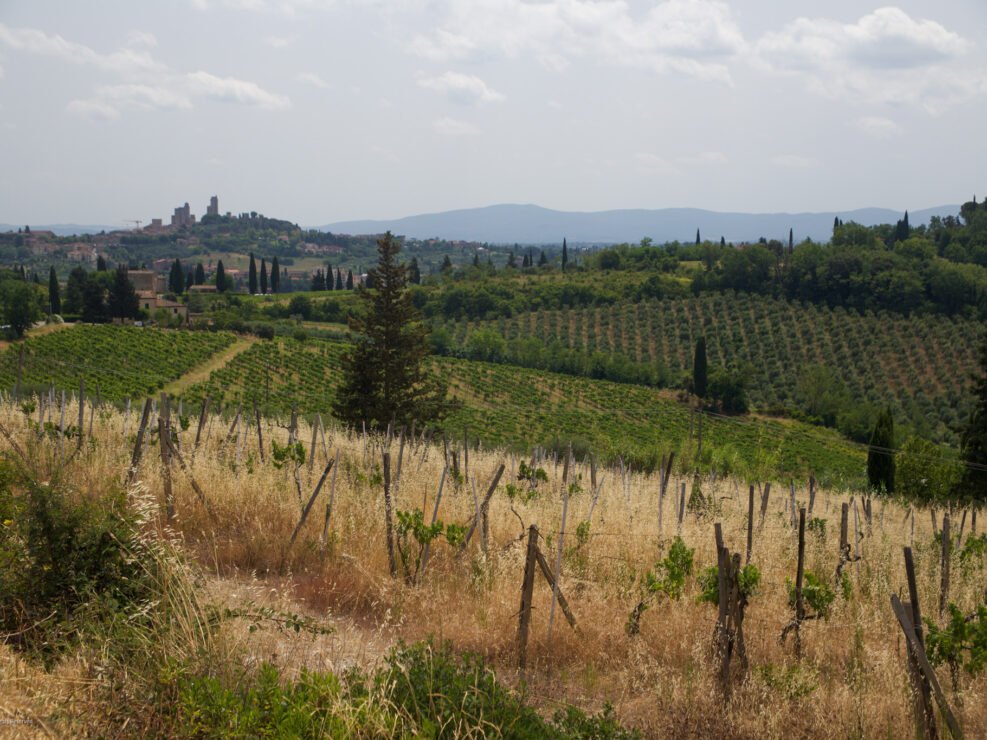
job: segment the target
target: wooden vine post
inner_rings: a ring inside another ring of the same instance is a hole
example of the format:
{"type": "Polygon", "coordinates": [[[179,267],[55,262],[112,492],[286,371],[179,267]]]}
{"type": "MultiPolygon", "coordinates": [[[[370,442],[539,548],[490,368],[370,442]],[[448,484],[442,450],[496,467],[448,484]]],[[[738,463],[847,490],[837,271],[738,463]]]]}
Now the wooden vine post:
{"type": "Polygon", "coordinates": [[[161,393],[161,406],[158,421],[159,440],[162,469],[162,478],[166,516],[169,522],[173,520],[175,516],[171,474],[170,415],[170,399],[166,393],[161,393]]]}
{"type": "Polygon", "coordinates": [[[924,637],[913,555],[911,547],[904,547],[905,568],[910,601],[905,605],[910,617],[910,623],[917,648],[913,648],[911,644],[907,645],[909,675],[913,690],[913,700],[916,722],[926,738],[936,738],[938,734],[934,713],[929,682],[922,674],[915,655],[916,649],[924,649],[924,637]]]}
{"type": "Polygon", "coordinates": [[[946,613],[949,595],[950,586],[951,532],[951,518],[948,508],[943,517],[941,535],[941,572],[940,587],[939,610],[939,619],[943,621],[946,613]]]}
{"type": "Polygon", "coordinates": [[[385,507],[385,518],[387,545],[389,569],[391,577],[396,577],[397,572],[394,548],[393,521],[393,516],[390,485],[390,452],[384,452],[382,456],[384,497],[385,507]]]}
{"type": "Polygon", "coordinates": [[[527,647],[530,629],[534,585],[536,568],[540,570],[553,593],[553,604],[557,601],[566,619],[572,628],[576,628],[576,621],[567,601],[559,589],[548,562],[538,546],[539,533],[536,525],[532,524],[529,528],[524,572],[521,590],[521,600],[517,638],[519,667],[522,672],[527,668],[527,647]]]}
{"type": "Polygon", "coordinates": [[[744,613],[747,605],[747,598],[740,585],[741,562],[740,553],[731,553],[723,542],[721,523],[715,523],[714,528],[717,551],[717,584],[718,602],[717,621],[714,633],[714,647],[719,664],[719,679],[724,701],[729,702],[731,694],[732,660],[735,654],[740,662],[741,673],[746,673],[748,666],[743,630],[744,613]]]}
{"type": "Polygon", "coordinates": [[[753,524],[755,504],[755,488],[753,484],[750,484],[749,489],[748,514],[747,521],[747,529],[746,552],[745,565],[750,563],[752,554],[753,534],[753,524]]]}

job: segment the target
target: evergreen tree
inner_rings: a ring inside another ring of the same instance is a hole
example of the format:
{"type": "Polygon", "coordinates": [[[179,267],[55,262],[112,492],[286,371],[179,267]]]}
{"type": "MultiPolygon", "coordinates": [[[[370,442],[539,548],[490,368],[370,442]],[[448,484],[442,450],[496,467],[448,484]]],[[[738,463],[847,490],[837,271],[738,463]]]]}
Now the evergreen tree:
{"type": "Polygon", "coordinates": [[[867,461],[867,474],[869,485],[875,491],[891,494],[895,491],[894,480],[895,474],[893,417],[889,407],[879,414],[870,439],[867,461]]]}
{"type": "Polygon", "coordinates": [[[341,269],[337,269],[336,276],[335,286],[335,290],[340,291],[344,289],[344,283],[342,275],[341,269]]]}
{"type": "Polygon", "coordinates": [[[168,289],[170,293],[181,294],[183,291],[185,282],[184,277],[184,272],[178,257],[172,264],[170,270],[168,282],[168,289]]]}
{"type": "Polygon", "coordinates": [[[107,264],[104,257],[101,255],[97,255],[97,262],[96,271],[102,272],[107,270],[107,264]]]}
{"type": "Polygon", "coordinates": [[[257,268],[254,255],[251,251],[249,256],[248,277],[248,292],[251,296],[258,292],[258,281],[257,268]]]}
{"type": "Polygon", "coordinates": [[[83,308],[84,294],[85,287],[88,279],[88,273],[81,265],[74,268],[70,273],[67,281],[65,302],[64,309],[66,313],[75,314],[80,314],[83,308]]]}
{"type": "Polygon", "coordinates": [[[49,275],[49,311],[53,314],[61,314],[61,304],[59,288],[59,284],[54,266],[51,265],[49,275]]]}
{"type": "Polygon", "coordinates": [[[446,273],[450,272],[453,266],[449,255],[445,255],[442,264],[440,268],[441,272],[446,273]]]}
{"type": "Polygon", "coordinates": [[[507,263],[507,267],[512,268],[517,268],[516,257],[513,249],[509,254],[507,263]]]}
{"type": "Polygon", "coordinates": [[[839,219],[838,217],[834,217],[833,230],[833,231],[834,236],[836,231],[840,225],[839,219]]]}
{"type": "Polygon", "coordinates": [[[218,292],[225,292],[226,288],[226,281],[225,272],[222,260],[219,260],[217,264],[215,284],[218,292]]]}
{"type": "Polygon", "coordinates": [[[194,285],[201,285],[205,284],[205,273],[204,268],[201,262],[198,262],[195,267],[194,280],[194,285]]]}
{"type": "Polygon", "coordinates": [[[186,274],[185,284],[185,288],[186,292],[194,285],[194,275],[193,271],[190,267],[186,274]]]}
{"type": "Polygon", "coordinates": [[[700,398],[705,398],[707,393],[707,368],[706,345],[704,337],[698,337],[695,347],[693,370],[693,389],[696,396],[700,398]]]}
{"type": "Polygon", "coordinates": [[[418,262],[416,257],[413,257],[410,264],[409,271],[409,281],[413,284],[417,285],[421,283],[421,274],[418,262]]]}
{"type": "Polygon", "coordinates": [[[721,248],[725,248],[726,246],[725,237],[723,236],[721,236],[720,244],[721,248]]]}
{"type": "Polygon", "coordinates": [[[260,265],[260,274],[259,276],[260,292],[265,295],[268,293],[268,273],[265,259],[262,257],[260,265]]]}
{"type": "Polygon", "coordinates": [[[697,228],[695,245],[700,245],[701,241],[700,236],[700,230],[697,228]]]}
{"type": "Polygon", "coordinates": [[[399,242],[388,232],[378,243],[378,265],[367,272],[375,289],[361,288],[358,294],[365,310],[350,319],[351,348],[343,359],[343,379],[337,391],[333,411],[337,417],[353,425],[366,421],[368,428],[378,430],[393,422],[398,425],[432,421],[440,417],[444,407],[445,390],[426,373],[425,362],[428,353],[427,328],[413,304],[408,289],[407,266],[398,262],[399,242]]]}
{"type": "Polygon", "coordinates": [[[353,290],[354,286],[354,282],[352,270],[348,270],[345,286],[347,290],[353,290]]]}
{"type": "Polygon", "coordinates": [[[973,380],[974,408],[961,435],[961,457],[965,465],[958,492],[962,499],[977,506],[987,505],[987,338],[980,349],[980,372],[973,380]]]}
{"type": "Polygon", "coordinates": [[[568,261],[568,257],[567,242],[566,238],[564,237],[562,249],[561,263],[562,271],[565,272],[567,265],[568,261]]]}
{"type": "Polygon", "coordinates": [[[365,278],[363,285],[364,288],[370,289],[374,288],[374,278],[372,274],[368,273],[365,278]]]}
{"type": "Polygon", "coordinates": [[[275,294],[280,292],[280,269],[277,256],[275,256],[272,261],[270,277],[270,287],[271,293],[275,294]]]}
{"type": "Polygon", "coordinates": [[[107,292],[99,272],[92,275],[87,275],[82,288],[82,295],[80,319],[86,323],[106,323],[109,319],[109,314],[107,309],[106,296],[107,292]]]}
{"type": "Polygon", "coordinates": [[[548,259],[546,254],[544,250],[541,250],[539,259],[538,264],[539,267],[543,267],[548,263],[548,259]]]}
{"type": "Polygon", "coordinates": [[[114,318],[137,318],[140,309],[139,299],[133,285],[129,279],[127,267],[121,263],[116,268],[112,283],[108,292],[107,305],[110,316],[114,318]]]}
{"type": "Polygon", "coordinates": [[[310,290],[315,291],[324,291],[326,288],[326,282],[324,274],[320,268],[316,270],[312,278],[310,290]]]}
{"type": "Polygon", "coordinates": [[[333,291],[335,286],[334,275],[333,270],[331,266],[331,262],[326,264],[325,279],[325,289],[329,291],[333,291]]]}
{"type": "Polygon", "coordinates": [[[793,228],[790,227],[788,242],[788,252],[790,256],[792,254],[794,245],[793,240],[793,228]]]}
{"type": "Polygon", "coordinates": [[[524,254],[523,256],[522,263],[522,268],[527,268],[530,266],[528,254],[524,254]]]}

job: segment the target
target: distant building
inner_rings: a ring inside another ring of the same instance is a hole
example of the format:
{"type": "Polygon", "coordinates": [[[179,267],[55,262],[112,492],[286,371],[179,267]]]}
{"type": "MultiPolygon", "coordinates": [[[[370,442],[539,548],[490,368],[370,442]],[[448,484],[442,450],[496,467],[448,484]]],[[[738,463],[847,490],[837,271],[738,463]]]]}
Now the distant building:
{"type": "Polygon", "coordinates": [[[219,216],[218,196],[213,195],[210,199],[210,202],[207,208],[207,215],[214,216],[219,216]]]}
{"type": "Polygon", "coordinates": [[[153,318],[155,313],[162,310],[166,311],[171,317],[180,316],[183,320],[187,320],[188,316],[188,309],[186,305],[151,294],[141,294],[139,298],[141,308],[145,310],[153,318]]]}
{"type": "Polygon", "coordinates": [[[186,202],[183,207],[174,208],[174,213],[171,219],[171,226],[177,228],[190,227],[195,224],[195,216],[191,214],[189,204],[186,202]]]}
{"type": "Polygon", "coordinates": [[[67,255],[68,260],[83,263],[96,263],[98,259],[98,254],[96,248],[89,245],[85,245],[69,251],[67,255]]]}

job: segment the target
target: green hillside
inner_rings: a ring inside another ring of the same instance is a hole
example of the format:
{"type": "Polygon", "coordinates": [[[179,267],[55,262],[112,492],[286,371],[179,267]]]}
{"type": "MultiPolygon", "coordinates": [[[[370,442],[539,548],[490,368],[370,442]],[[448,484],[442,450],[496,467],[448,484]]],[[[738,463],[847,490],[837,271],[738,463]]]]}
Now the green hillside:
{"type": "Polygon", "coordinates": [[[628,302],[599,307],[530,312],[491,321],[448,322],[443,325],[453,351],[470,354],[478,329],[494,330],[507,341],[503,354],[515,361],[525,353],[525,340],[627,358],[634,362],[665,366],[667,379],[676,380],[690,368],[696,338],[705,335],[710,363],[740,371],[746,377],[749,398],[756,409],[781,412],[801,407],[810,416],[814,401],[808,368],[819,365],[828,369],[839,383],[830,392],[845,393],[846,404],[890,405],[900,423],[906,423],[922,436],[953,444],[957,442],[955,430],[970,412],[969,379],[976,366],[976,353],[983,327],[979,321],[935,315],[903,315],[852,311],[729,291],[689,298],[628,302]]]}
{"type": "MultiPolygon", "coordinates": [[[[581,378],[497,364],[438,357],[433,365],[461,405],[442,425],[448,435],[461,440],[464,431],[487,446],[502,446],[526,451],[532,446],[574,443],[579,450],[591,450],[607,460],[615,461],[618,456],[639,466],[652,467],[663,453],[673,450],[691,460],[696,456],[695,443],[689,443],[690,425],[696,426],[687,407],[652,388],[581,378]]],[[[288,414],[293,404],[302,414],[329,414],[343,346],[332,342],[290,339],[256,343],[203,383],[195,385],[184,394],[186,401],[199,403],[206,395],[227,407],[256,400],[266,413],[288,414]]],[[[806,476],[811,473],[836,485],[859,482],[863,472],[863,452],[834,432],[798,423],[749,418],[711,416],[705,420],[703,464],[740,473],[806,476]]]]}
{"type": "Polygon", "coordinates": [[[109,401],[121,401],[128,397],[137,398],[156,391],[208,359],[211,355],[233,343],[235,335],[225,332],[212,333],[164,330],[113,325],[77,325],[37,337],[30,337],[0,353],[0,387],[10,390],[18,380],[19,369],[22,390],[47,389],[53,384],[57,389],[78,390],[80,378],[85,380],[87,391],[109,401]]]}

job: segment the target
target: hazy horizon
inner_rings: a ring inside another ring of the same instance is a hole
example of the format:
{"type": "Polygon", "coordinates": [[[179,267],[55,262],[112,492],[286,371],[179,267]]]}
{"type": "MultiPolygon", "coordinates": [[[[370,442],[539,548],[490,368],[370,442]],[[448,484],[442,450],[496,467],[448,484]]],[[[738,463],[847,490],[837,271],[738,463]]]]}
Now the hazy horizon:
{"type": "Polygon", "coordinates": [[[892,6],[852,2],[667,0],[651,3],[640,0],[438,0],[383,3],[378,0],[199,0],[144,5],[110,0],[92,4],[7,0],[0,9],[0,158],[8,175],[0,184],[0,222],[126,225],[131,220],[169,219],[172,209],[187,202],[198,216],[216,194],[222,211],[257,211],[305,225],[410,216],[513,202],[573,212],[686,207],[737,213],[802,213],[879,208],[920,210],[970,199],[987,169],[987,147],[979,127],[987,112],[987,6],[976,0],[939,4],[926,0],[901,0],[892,6]]]}

